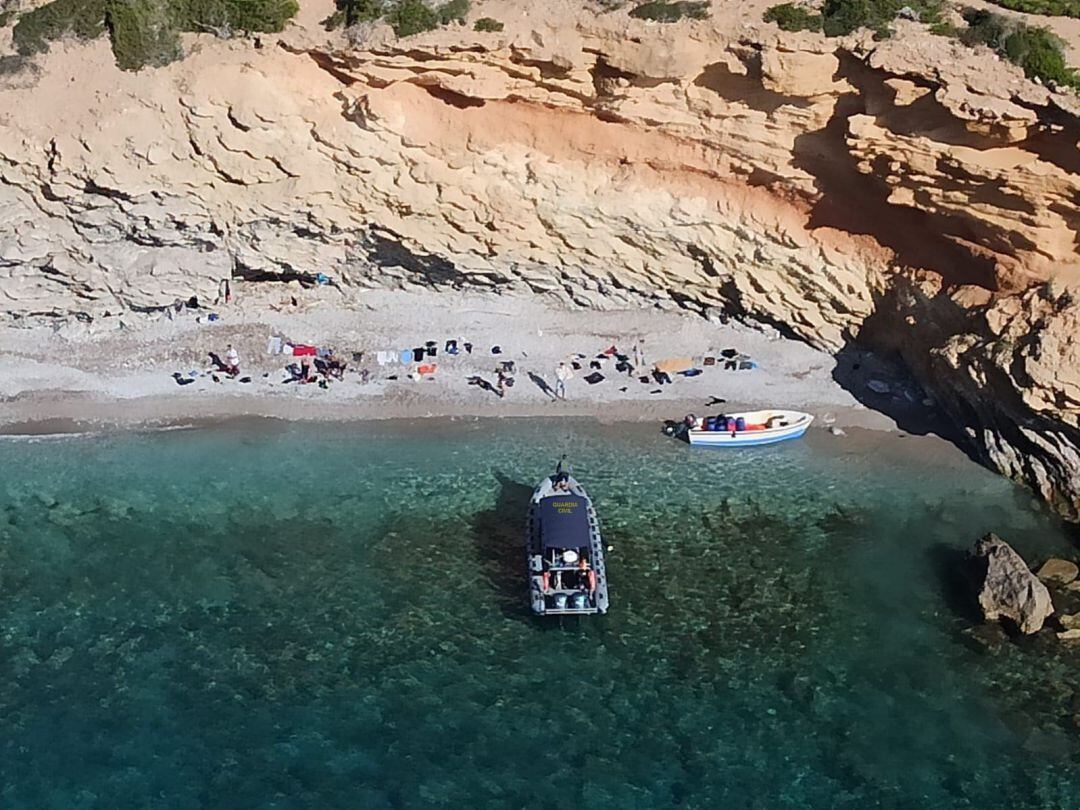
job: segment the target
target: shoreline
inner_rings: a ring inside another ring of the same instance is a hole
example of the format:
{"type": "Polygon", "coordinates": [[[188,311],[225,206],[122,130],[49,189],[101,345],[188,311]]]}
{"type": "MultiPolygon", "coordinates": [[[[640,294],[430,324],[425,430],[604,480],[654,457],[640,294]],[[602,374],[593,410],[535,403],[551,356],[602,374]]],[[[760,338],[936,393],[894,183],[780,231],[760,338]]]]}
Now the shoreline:
{"type": "MultiPolygon", "coordinates": [[[[170,429],[205,426],[251,419],[302,424],[354,424],[408,421],[515,419],[591,419],[603,424],[663,422],[667,419],[679,421],[687,414],[727,410],[731,412],[763,407],[763,403],[729,403],[706,410],[702,399],[671,399],[642,408],[638,402],[607,403],[602,410],[592,401],[545,403],[499,403],[505,406],[496,409],[489,406],[421,400],[406,404],[396,403],[392,412],[381,397],[363,403],[349,402],[320,403],[317,409],[304,402],[266,398],[252,394],[192,402],[172,401],[164,397],[105,400],[86,400],[73,396],[53,400],[29,399],[0,404],[0,436],[59,434],[117,430],[170,429]]],[[[864,429],[885,432],[903,432],[891,418],[870,409],[850,407],[807,408],[816,418],[812,429],[831,427],[864,429]]]]}
{"type": "Polygon", "coordinates": [[[680,420],[685,416],[783,406],[813,413],[816,426],[901,431],[892,413],[899,407],[919,434],[935,427],[904,372],[867,353],[840,380],[840,359],[805,344],[741,323],[718,324],[687,313],[656,310],[590,311],[561,308],[532,299],[465,293],[374,290],[366,292],[360,305],[347,308],[331,300],[311,300],[297,311],[281,312],[273,305],[281,289],[245,291],[240,300],[213,309],[216,319],[208,321],[209,308],[168,317],[164,313],[128,318],[124,328],[75,324],[3,329],[0,354],[0,436],[82,432],[89,430],[157,428],[251,417],[310,423],[457,418],[593,418],[602,423],[680,420]],[[286,382],[284,367],[295,358],[266,353],[270,336],[334,349],[350,364],[343,379],[323,387],[286,382]],[[418,364],[375,363],[384,349],[435,345],[440,348],[449,340],[471,341],[472,352],[436,355],[437,372],[417,381],[408,377],[418,364]],[[612,345],[627,356],[639,339],[648,353],[644,367],[617,370],[614,358],[602,362],[600,382],[585,381],[601,351],[612,345]],[[673,376],[669,384],[641,380],[642,372],[664,358],[691,358],[701,370],[696,377],[673,376]],[[209,352],[223,353],[229,344],[239,349],[244,383],[205,371],[209,352]],[[502,398],[469,382],[475,376],[494,382],[496,365],[513,360],[515,383],[502,398]],[[573,357],[582,365],[567,386],[567,400],[553,400],[554,369],[573,357]],[[879,396],[881,407],[863,403],[867,380],[888,380],[890,394],[879,396]],[[752,359],[754,369],[723,370],[721,353],[727,351],[752,359]],[[179,386],[174,375],[196,375],[179,386]]]}

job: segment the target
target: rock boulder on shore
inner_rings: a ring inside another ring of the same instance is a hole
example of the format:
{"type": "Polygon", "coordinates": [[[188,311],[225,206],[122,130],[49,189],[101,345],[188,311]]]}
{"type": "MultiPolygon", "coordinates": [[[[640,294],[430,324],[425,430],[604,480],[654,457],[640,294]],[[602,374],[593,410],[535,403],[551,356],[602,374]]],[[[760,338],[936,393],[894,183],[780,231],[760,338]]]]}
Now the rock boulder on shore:
{"type": "Polygon", "coordinates": [[[1040,580],[1056,583],[1062,585],[1067,585],[1077,579],[1080,574],[1080,568],[1073,562],[1057,558],[1051,558],[1042,565],[1037,573],[1040,580]]]}
{"type": "Polygon", "coordinates": [[[1037,633],[1054,610],[1049,592],[1044,584],[1032,573],[1023,559],[1009,544],[993,533],[989,533],[976,542],[972,554],[986,564],[986,573],[979,592],[979,604],[986,620],[1011,619],[1024,634],[1037,633]]]}

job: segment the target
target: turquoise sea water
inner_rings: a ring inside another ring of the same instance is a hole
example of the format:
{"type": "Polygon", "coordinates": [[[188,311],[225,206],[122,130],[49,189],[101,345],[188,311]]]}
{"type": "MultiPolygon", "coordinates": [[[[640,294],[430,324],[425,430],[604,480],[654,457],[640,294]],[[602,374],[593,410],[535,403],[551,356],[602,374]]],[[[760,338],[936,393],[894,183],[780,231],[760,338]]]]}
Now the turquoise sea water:
{"type": "Polygon", "coordinates": [[[1003,534],[1033,563],[1073,548],[1060,525],[1032,505],[1028,494],[951,452],[930,455],[923,440],[880,436],[838,439],[817,431],[802,442],[743,451],[694,450],[661,437],[654,427],[508,420],[407,425],[245,426],[80,438],[0,441],[0,808],[407,808],[1080,807],[1079,661],[1050,640],[980,646],[970,639],[971,611],[951,590],[956,554],[987,529],[1003,534]],[[611,614],[600,618],[540,621],[527,614],[520,532],[529,490],[564,451],[593,495],[610,545],[611,614]]]}

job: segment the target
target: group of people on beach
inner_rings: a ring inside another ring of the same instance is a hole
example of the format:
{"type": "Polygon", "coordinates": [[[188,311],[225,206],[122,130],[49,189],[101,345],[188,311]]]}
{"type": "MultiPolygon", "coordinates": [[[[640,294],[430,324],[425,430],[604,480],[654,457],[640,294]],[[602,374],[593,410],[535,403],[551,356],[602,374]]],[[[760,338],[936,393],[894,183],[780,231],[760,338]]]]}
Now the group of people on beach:
{"type": "MultiPolygon", "coordinates": [[[[614,345],[590,359],[585,355],[579,353],[559,362],[554,370],[554,385],[550,386],[538,375],[530,373],[530,377],[553,400],[567,400],[568,385],[576,376],[580,369],[587,383],[593,384],[605,378],[600,371],[610,367],[605,364],[612,361],[615,370],[632,376],[645,366],[644,339],[638,338],[633,345],[631,357],[619,352],[614,345]]],[[[333,350],[311,346],[293,346],[288,346],[296,360],[284,367],[287,377],[283,382],[302,384],[316,383],[325,389],[332,380],[343,380],[348,364],[336,356],[333,350]]],[[[503,400],[515,383],[516,363],[512,360],[501,360],[494,369],[494,383],[477,374],[468,377],[468,383],[493,393],[503,400]]],[[[223,355],[210,351],[211,367],[208,372],[218,381],[218,374],[238,379],[241,374],[240,356],[233,344],[228,344],[223,355]]],[[[433,363],[419,366],[417,371],[407,376],[418,379],[434,373],[436,367],[433,363]]],[[[457,341],[449,341],[448,353],[457,355],[457,341]]],[[[361,382],[367,382],[370,377],[370,370],[360,370],[361,382]]],[[[492,354],[502,354],[502,348],[492,347],[492,354]]],[[[356,353],[353,359],[362,358],[363,353],[356,353]]],[[[280,342],[281,338],[271,338],[271,343],[280,342]]],[[[473,344],[465,344],[470,354],[473,344]]],[[[250,378],[242,378],[240,382],[250,382],[250,378]]]]}
{"type": "Polygon", "coordinates": [[[323,357],[306,355],[302,357],[298,363],[287,364],[285,371],[291,376],[284,382],[295,382],[301,384],[316,383],[325,387],[330,380],[342,380],[347,367],[346,362],[336,357],[332,350],[327,350],[323,357]]]}

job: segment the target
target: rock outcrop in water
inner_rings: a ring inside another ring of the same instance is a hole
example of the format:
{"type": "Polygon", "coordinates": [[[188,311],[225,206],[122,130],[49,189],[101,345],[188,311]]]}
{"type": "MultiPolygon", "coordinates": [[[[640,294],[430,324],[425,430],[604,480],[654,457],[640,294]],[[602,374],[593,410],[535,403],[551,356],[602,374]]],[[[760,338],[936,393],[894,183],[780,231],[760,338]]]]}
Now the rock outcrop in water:
{"type": "Polygon", "coordinates": [[[213,296],[222,278],[263,281],[329,272],[350,296],[370,284],[464,285],[554,297],[586,307],[668,306],[754,318],[833,351],[857,340],[899,351],[994,466],[1035,488],[1069,517],[1080,518],[1080,257],[1080,103],[1027,81],[1018,69],[907,24],[888,42],[782,34],[734,10],[715,8],[712,21],[658,25],[556,2],[538,10],[497,4],[504,34],[456,29],[398,41],[376,35],[360,50],[300,26],[261,48],[194,37],[194,53],[181,64],[133,75],[117,71],[106,43],[53,49],[35,72],[4,80],[0,153],[0,318],[96,316],[110,310],[155,308],[192,295],[213,296]]]}
{"type": "Polygon", "coordinates": [[[1053,614],[1054,609],[1048,589],[1030,570],[1022,558],[1010,545],[995,534],[991,533],[978,540],[973,550],[976,560],[985,565],[985,575],[978,594],[979,605],[987,622],[1005,618],[1011,620],[1025,635],[1039,632],[1048,617],[1053,614]]]}

